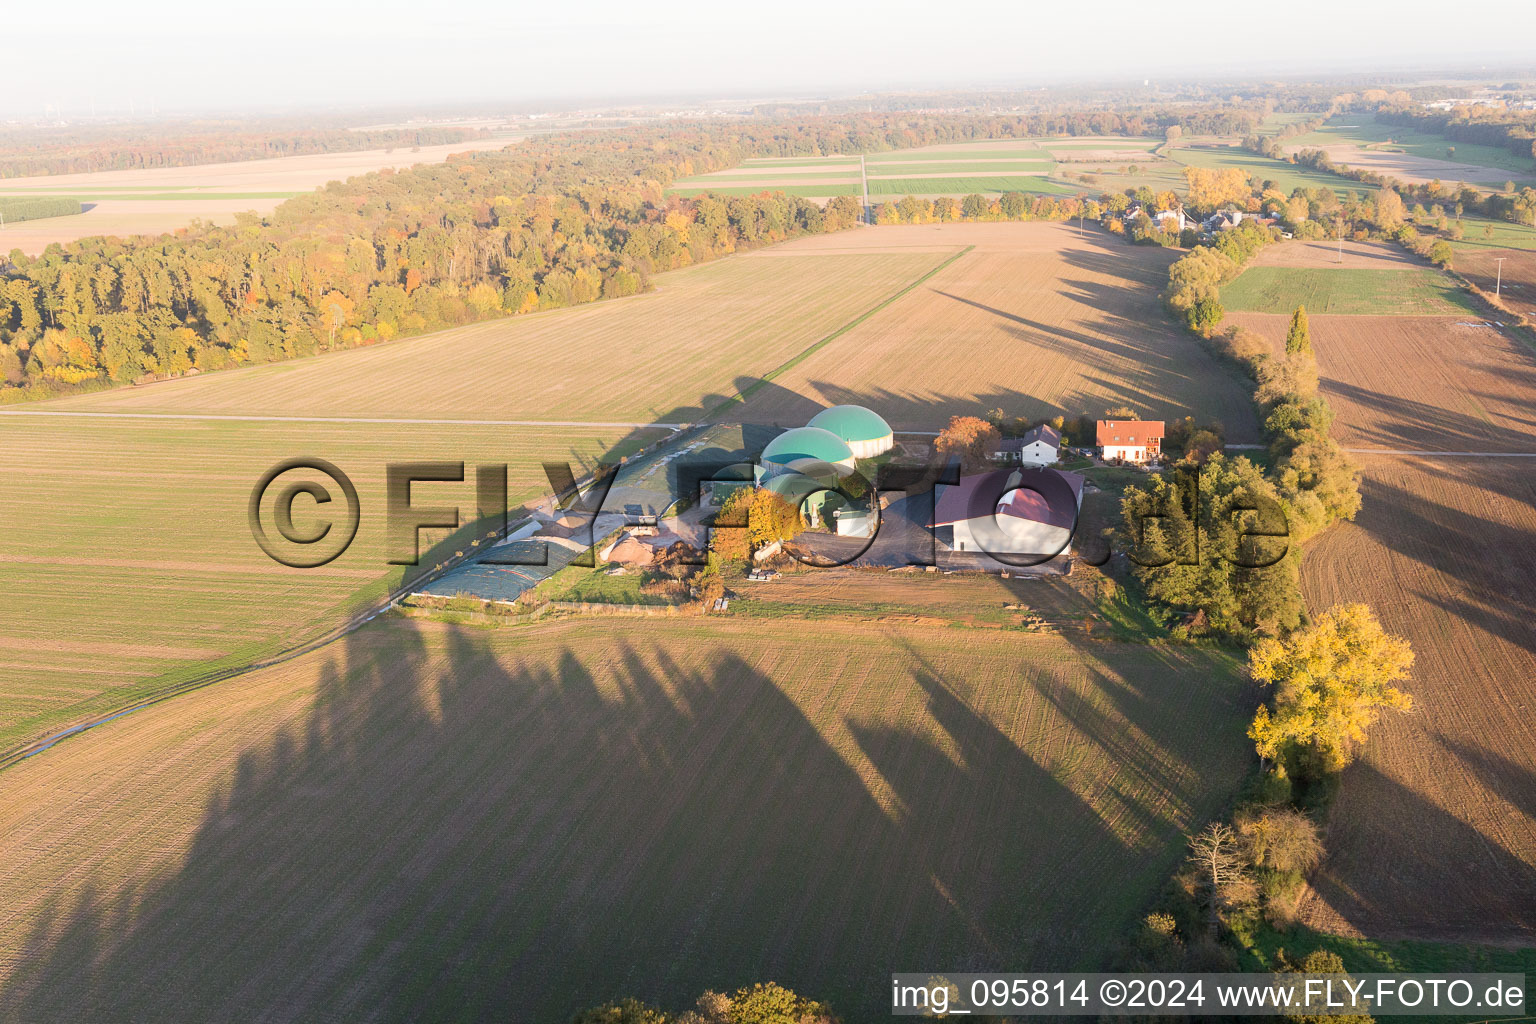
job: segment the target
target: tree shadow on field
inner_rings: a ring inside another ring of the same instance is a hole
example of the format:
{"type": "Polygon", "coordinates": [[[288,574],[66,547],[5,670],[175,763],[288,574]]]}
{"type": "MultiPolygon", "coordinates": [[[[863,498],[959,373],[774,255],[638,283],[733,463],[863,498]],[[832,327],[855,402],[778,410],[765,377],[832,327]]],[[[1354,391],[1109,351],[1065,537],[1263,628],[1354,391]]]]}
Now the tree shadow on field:
{"type": "MultiPolygon", "coordinates": [[[[934,672],[916,662],[888,666],[889,685],[903,693],[909,671],[929,696],[928,714],[961,749],[959,759],[937,746],[933,730],[892,728],[876,715],[848,725],[902,800],[901,813],[888,811],[832,736],[841,720],[812,722],[790,694],[729,643],[662,647],[654,627],[610,620],[496,634],[387,618],[310,657],[319,682],[308,718],[238,755],[226,787],[208,801],[179,868],[167,876],[70,888],[81,868],[64,870],[31,929],[0,997],[0,1020],[559,1020],[578,1008],[629,993],[680,1008],[704,991],[772,979],[829,1001],[851,1020],[881,1015],[890,970],[1100,963],[1106,951],[1086,943],[1125,928],[1136,910],[1120,883],[1149,861],[1109,832],[1098,813],[1036,764],[934,672]]],[[[46,757],[89,753],[70,743],[46,757]]]]}
{"type": "Polygon", "coordinates": [[[1536,866],[1515,856],[1469,825],[1367,763],[1359,762],[1346,769],[1338,801],[1331,809],[1325,843],[1330,856],[1309,880],[1317,899],[1348,924],[1373,937],[1475,942],[1536,940],[1536,866]]]}
{"type": "Polygon", "coordinates": [[[1382,545],[1454,580],[1454,586],[1425,588],[1414,595],[1448,614],[1524,650],[1536,664],[1536,531],[1493,514],[1485,495],[1499,495],[1516,508],[1536,508],[1536,482],[1520,460],[1484,460],[1469,463],[1435,462],[1435,469],[1443,475],[1447,489],[1466,488],[1480,497],[1472,509],[1434,500],[1432,495],[1409,490],[1368,473],[1361,484],[1363,510],[1357,521],[1382,545]]]}
{"type": "MultiPolygon", "coordinates": [[[[1358,416],[1351,419],[1347,428],[1355,437],[1355,444],[1363,443],[1384,448],[1438,451],[1475,451],[1536,452],[1536,419],[1501,414],[1502,418],[1514,421],[1515,425],[1496,425],[1467,412],[1458,412],[1409,398],[1324,376],[1320,388],[1325,398],[1358,407],[1368,413],[1368,422],[1361,422],[1358,416]]],[[[1483,395],[1489,398],[1508,404],[1509,396],[1483,395]]],[[[1530,389],[1536,392],[1536,371],[1532,371],[1530,389]]]]}

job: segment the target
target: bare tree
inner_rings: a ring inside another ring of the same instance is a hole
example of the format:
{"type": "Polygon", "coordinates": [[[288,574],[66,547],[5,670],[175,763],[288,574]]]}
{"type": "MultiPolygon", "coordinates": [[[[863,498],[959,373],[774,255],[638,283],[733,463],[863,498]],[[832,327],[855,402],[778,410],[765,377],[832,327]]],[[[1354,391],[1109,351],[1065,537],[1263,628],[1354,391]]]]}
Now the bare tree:
{"type": "Polygon", "coordinates": [[[1208,909],[1210,930],[1214,933],[1218,930],[1222,912],[1252,906],[1258,899],[1258,886],[1248,872],[1237,834],[1230,826],[1222,822],[1213,822],[1190,840],[1190,861],[1198,869],[1201,895],[1208,909]]]}

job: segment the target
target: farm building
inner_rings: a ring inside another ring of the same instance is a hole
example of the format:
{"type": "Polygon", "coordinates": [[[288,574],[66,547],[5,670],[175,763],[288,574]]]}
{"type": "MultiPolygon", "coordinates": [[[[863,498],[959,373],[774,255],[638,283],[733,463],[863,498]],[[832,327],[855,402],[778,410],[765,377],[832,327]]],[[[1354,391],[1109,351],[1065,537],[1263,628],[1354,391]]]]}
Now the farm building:
{"type": "Polygon", "coordinates": [[[1081,506],[1084,478],[1081,474],[1051,469],[1031,468],[993,471],[962,477],[958,485],[940,487],[930,525],[939,541],[954,551],[1004,555],[1055,555],[1066,549],[1081,506]]]}
{"type": "Polygon", "coordinates": [[[1021,464],[1031,466],[1046,466],[1058,461],[1061,438],[1060,433],[1048,425],[1042,424],[1031,429],[1021,437],[1003,439],[992,456],[995,461],[1021,464]]]}
{"type": "Polygon", "coordinates": [[[824,429],[838,436],[848,445],[856,459],[874,458],[890,450],[894,444],[892,428],[880,415],[864,407],[855,405],[837,405],[824,410],[813,417],[808,423],[808,427],[824,429]]]}
{"type": "Polygon", "coordinates": [[[1097,424],[1097,441],[1104,459],[1143,463],[1157,460],[1164,431],[1164,421],[1099,420],[1097,424]]]}
{"type": "Polygon", "coordinates": [[[855,470],[856,458],[848,444],[835,433],[820,427],[807,426],[788,430],[771,441],[762,451],[757,469],[759,481],[788,472],[821,479],[845,477],[855,470]]]}

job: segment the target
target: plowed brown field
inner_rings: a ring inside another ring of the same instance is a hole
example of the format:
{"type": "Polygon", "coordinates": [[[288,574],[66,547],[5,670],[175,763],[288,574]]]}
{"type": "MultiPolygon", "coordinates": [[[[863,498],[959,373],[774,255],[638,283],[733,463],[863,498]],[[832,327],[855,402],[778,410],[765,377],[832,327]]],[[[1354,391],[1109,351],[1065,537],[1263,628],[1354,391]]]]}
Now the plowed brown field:
{"type": "MultiPolygon", "coordinates": [[[[1312,316],[1309,323],[1322,378],[1322,391],[1337,415],[1332,433],[1345,447],[1377,447],[1414,450],[1536,452],[1536,355],[1508,330],[1496,328],[1475,317],[1312,316]]],[[[1278,349],[1288,325],[1288,316],[1241,313],[1229,315],[1228,321],[1258,330],[1278,349]]]]}
{"type": "MultiPolygon", "coordinates": [[[[1409,639],[1418,655],[1409,687],[1420,707],[1414,715],[1388,717],[1376,727],[1361,759],[1347,770],[1327,825],[1328,858],[1316,875],[1303,919],[1321,929],[1356,935],[1522,943],[1536,942],[1536,459],[1439,455],[1427,458],[1361,453],[1364,505],[1356,521],[1327,531],[1308,548],[1303,568],[1303,588],[1313,610],[1352,600],[1370,603],[1388,629],[1409,639]]],[[[1347,446],[1368,449],[1536,453],[1536,356],[1507,330],[1463,326],[1470,318],[1320,317],[1310,319],[1325,392],[1337,415],[1332,432],[1347,446]]],[[[1234,316],[1280,344],[1286,317],[1234,316]]]]}
{"type": "Polygon", "coordinates": [[[1327,532],[1308,550],[1302,574],[1310,606],[1368,600],[1389,630],[1410,638],[1417,655],[1410,688],[1421,706],[1415,715],[1390,717],[1375,729],[1362,759],[1348,770],[1330,816],[1326,841],[1330,857],[1315,877],[1306,920],[1328,930],[1387,937],[1536,942],[1536,459],[1421,459],[1371,456],[1362,458],[1364,507],[1357,521],[1327,532]]]}

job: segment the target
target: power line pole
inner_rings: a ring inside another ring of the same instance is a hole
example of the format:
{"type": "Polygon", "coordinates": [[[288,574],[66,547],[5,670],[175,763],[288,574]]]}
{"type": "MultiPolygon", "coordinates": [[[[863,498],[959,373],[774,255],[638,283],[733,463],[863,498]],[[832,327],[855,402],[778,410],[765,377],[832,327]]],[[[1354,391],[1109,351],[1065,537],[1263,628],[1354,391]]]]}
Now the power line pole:
{"type": "Polygon", "coordinates": [[[1499,299],[1501,287],[1502,269],[1502,264],[1506,258],[1496,258],[1497,269],[1496,284],[1496,301],[1499,299]]]}

